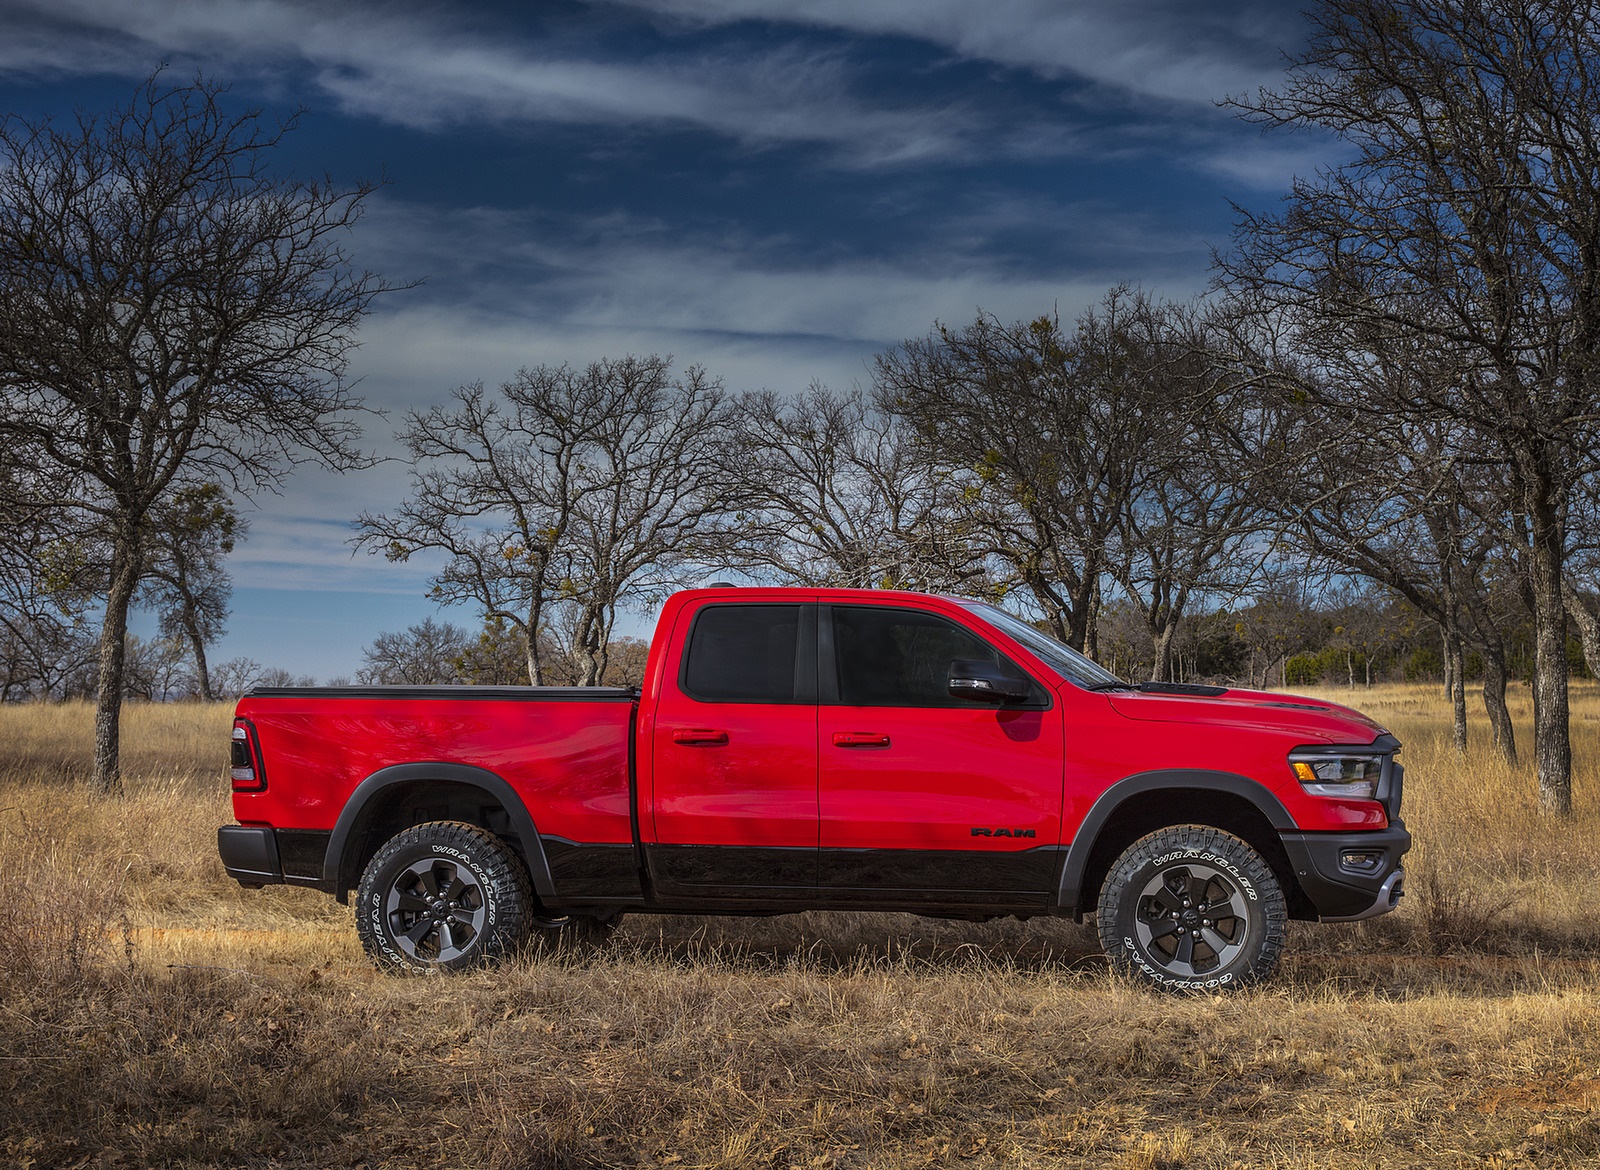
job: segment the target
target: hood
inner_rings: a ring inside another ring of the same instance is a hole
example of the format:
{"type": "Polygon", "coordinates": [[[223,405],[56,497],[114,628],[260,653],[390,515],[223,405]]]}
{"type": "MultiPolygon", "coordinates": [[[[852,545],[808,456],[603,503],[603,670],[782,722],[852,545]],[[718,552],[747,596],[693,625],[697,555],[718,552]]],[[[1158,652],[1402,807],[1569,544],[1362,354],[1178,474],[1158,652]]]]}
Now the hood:
{"type": "Polygon", "coordinates": [[[1126,718],[1143,721],[1238,726],[1297,733],[1307,740],[1334,743],[1367,744],[1387,730],[1364,714],[1347,707],[1319,699],[1279,693],[1231,689],[1218,696],[1183,696],[1132,691],[1106,692],[1113,710],[1126,718]]]}

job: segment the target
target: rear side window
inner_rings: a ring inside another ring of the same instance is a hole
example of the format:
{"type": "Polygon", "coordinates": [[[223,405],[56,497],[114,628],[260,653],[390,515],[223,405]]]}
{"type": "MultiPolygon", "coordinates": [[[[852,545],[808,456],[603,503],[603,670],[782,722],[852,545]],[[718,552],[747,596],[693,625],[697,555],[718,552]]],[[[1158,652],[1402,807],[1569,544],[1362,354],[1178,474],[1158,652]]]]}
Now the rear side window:
{"type": "Polygon", "coordinates": [[[712,702],[789,703],[797,701],[797,653],[801,607],[797,605],[729,605],[704,607],[697,616],[690,636],[680,680],[682,689],[693,698],[712,702]]]}
{"type": "MultiPolygon", "coordinates": [[[[948,694],[949,667],[954,659],[980,659],[997,663],[1015,677],[1029,679],[1028,673],[973,633],[937,615],[886,607],[836,607],[832,608],[833,640],[839,702],[847,706],[945,707],[972,708],[973,703],[948,694]]],[[[1035,682],[1027,706],[1048,706],[1048,697],[1035,682]]]]}

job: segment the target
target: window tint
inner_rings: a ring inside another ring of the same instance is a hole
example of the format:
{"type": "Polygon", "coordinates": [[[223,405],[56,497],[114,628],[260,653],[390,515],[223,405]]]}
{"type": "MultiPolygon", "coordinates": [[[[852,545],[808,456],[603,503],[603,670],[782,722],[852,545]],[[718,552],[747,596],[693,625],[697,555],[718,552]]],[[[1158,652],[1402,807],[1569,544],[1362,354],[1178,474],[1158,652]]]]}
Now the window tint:
{"type": "Polygon", "coordinates": [[[1081,687],[1093,689],[1128,685],[1108,670],[1015,616],[985,603],[962,600],[963,607],[1020,643],[1062,677],[1081,687]]]}
{"type": "Polygon", "coordinates": [[[789,605],[728,605],[704,607],[695,619],[682,676],[682,688],[694,698],[709,701],[764,703],[784,703],[796,700],[796,653],[801,607],[789,605]]]}
{"type": "MultiPolygon", "coordinates": [[[[832,611],[835,659],[837,665],[839,702],[850,706],[973,707],[971,702],[948,695],[949,668],[953,659],[979,659],[997,663],[1018,678],[1028,678],[1026,673],[977,636],[945,619],[928,614],[885,607],[834,607],[832,611]]],[[[1030,704],[1046,702],[1043,692],[1030,695],[1030,704]]]]}

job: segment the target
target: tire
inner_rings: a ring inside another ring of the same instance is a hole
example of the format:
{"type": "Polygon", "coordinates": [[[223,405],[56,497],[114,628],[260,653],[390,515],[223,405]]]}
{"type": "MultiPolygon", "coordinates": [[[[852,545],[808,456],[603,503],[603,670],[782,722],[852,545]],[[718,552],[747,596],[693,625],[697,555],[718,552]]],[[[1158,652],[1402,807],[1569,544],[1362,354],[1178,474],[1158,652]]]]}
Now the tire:
{"type": "Polygon", "coordinates": [[[1215,828],[1189,825],[1161,829],[1136,841],[1113,864],[1101,889],[1096,920],[1101,941],[1113,968],[1128,977],[1170,991],[1220,991],[1241,988],[1269,977],[1277,967],[1284,944],[1287,915],[1284,894],[1271,868],[1256,850],[1239,838],[1215,828]]]}
{"type": "Polygon", "coordinates": [[[528,873],[519,858],[491,832],[469,823],[440,821],[410,827],[386,842],[368,863],[358,888],[356,904],[357,931],[366,952],[378,966],[399,971],[457,971],[495,961],[519,948],[529,929],[533,899],[528,873]]]}

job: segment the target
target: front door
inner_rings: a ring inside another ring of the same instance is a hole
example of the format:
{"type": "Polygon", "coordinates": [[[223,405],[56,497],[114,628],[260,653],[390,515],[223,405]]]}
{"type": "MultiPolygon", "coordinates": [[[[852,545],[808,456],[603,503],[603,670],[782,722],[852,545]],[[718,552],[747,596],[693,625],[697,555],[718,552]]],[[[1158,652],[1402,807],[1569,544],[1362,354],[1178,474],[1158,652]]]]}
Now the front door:
{"type": "Polygon", "coordinates": [[[924,900],[997,909],[1041,906],[1055,883],[1059,855],[1063,773],[1062,718],[1047,689],[1036,683],[1028,703],[1000,707],[949,696],[949,666],[954,659],[984,659],[1002,664],[1017,677],[1028,675],[972,630],[940,615],[885,605],[822,606],[821,675],[818,729],[821,884],[838,894],[855,890],[863,904],[913,905],[924,900]]]}

